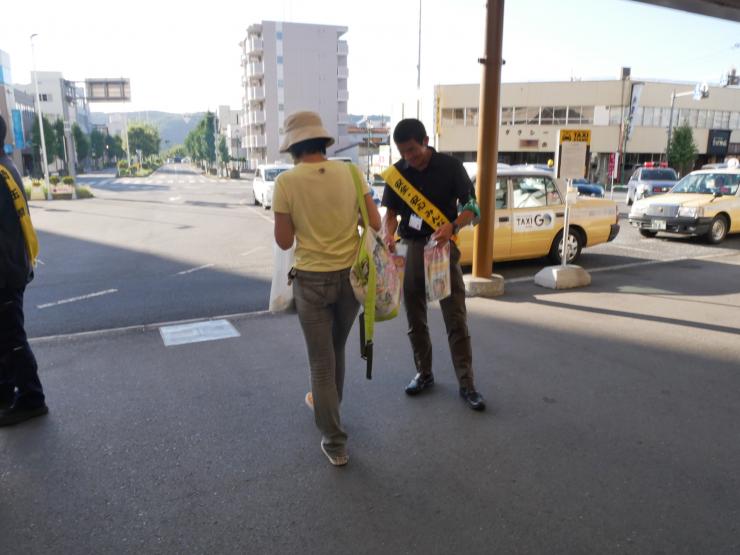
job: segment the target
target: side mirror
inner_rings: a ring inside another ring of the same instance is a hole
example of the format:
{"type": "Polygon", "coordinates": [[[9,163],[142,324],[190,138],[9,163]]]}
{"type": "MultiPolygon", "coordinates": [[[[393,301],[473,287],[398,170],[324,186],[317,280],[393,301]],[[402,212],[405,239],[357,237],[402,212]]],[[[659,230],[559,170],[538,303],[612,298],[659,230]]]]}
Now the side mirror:
{"type": "Polygon", "coordinates": [[[721,190],[718,190],[713,193],[714,198],[718,198],[723,196],[723,194],[721,190]]]}

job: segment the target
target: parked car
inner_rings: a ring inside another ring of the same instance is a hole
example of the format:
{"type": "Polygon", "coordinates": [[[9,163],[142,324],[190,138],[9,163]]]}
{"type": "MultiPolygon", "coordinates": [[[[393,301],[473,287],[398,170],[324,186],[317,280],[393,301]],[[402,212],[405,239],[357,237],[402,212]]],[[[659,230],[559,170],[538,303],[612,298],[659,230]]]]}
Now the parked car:
{"type": "Polygon", "coordinates": [[[628,183],[627,200],[627,204],[630,205],[637,200],[654,195],[668,192],[675,184],[678,178],[675,170],[667,167],[663,167],[644,166],[636,169],[633,173],[628,183]]]}
{"type": "Polygon", "coordinates": [[[605,192],[604,187],[596,183],[592,183],[586,179],[573,179],[573,185],[577,188],[579,195],[584,196],[602,198],[600,197],[604,197],[605,192]]]}
{"type": "Polygon", "coordinates": [[[629,221],[645,237],[654,237],[660,232],[667,232],[705,237],[709,243],[716,244],[724,240],[727,234],[740,232],[740,163],[736,160],[728,164],[728,168],[699,170],[693,172],[681,179],[668,194],[635,202],[629,214],[629,221]]]}
{"type": "Polygon", "coordinates": [[[275,180],[279,174],[294,167],[290,164],[269,164],[267,165],[258,165],[254,176],[252,185],[255,205],[261,204],[266,209],[271,208],[275,182],[275,180]]]}
{"type": "MultiPolygon", "coordinates": [[[[548,256],[556,263],[560,263],[563,247],[564,199],[553,178],[551,170],[543,170],[530,167],[499,167],[497,171],[493,251],[493,261],[501,261],[536,258],[548,256]]],[[[571,205],[570,227],[567,242],[567,262],[576,262],[583,248],[614,240],[619,231],[617,203],[608,199],[579,197],[571,205]]],[[[471,264],[473,256],[473,227],[466,227],[460,231],[458,243],[461,251],[461,264],[471,264]]]]}

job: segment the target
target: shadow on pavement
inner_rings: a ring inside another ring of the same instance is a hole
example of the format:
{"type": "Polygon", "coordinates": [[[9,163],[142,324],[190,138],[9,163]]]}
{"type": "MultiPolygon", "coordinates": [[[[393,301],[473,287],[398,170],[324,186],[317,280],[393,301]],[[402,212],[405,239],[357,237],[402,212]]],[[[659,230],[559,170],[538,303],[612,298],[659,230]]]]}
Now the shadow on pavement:
{"type": "Polygon", "coordinates": [[[194,263],[134,249],[113,246],[91,240],[82,240],[58,234],[39,231],[40,255],[44,263],[37,268],[36,277],[27,289],[25,297],[27,333],[34,337],[186,319],[265,310],[268,304],[270,283],[261,277],[250,277],[236,264],[245,264],[246,259],[234,260],[234,267],[220,266],[204,268],[191,273],[179,274],[193,269],[194,263]],[[116,288],[116,293],[39,309],[38,306],[116,288]]]}

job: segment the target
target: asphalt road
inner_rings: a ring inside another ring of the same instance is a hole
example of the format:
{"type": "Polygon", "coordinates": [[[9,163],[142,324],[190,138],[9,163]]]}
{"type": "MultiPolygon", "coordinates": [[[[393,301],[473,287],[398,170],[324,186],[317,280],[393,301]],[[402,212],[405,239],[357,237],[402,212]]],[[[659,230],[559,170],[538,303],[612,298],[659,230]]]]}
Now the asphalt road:
{"type": "MultiPolygon", "coordinates": [[[[26,294],[26,314],[29,336],[36,337],[259,311],[267,309],[272,268],[272,213],[254,205],[249,179],[231,180],[203,176],[188,165],[166,165],[150,177],[114,179],[112,175],[85,175],[79,180],[91,186],[96,198],[80,201],[31,202],[32,213],[41,241],[41,262],[36,276],[26,294]]],[[[740,237],[736,236],[717,247],[704,244],[701,240],[682,238],[644,239],[623,220],[619,236],[611,243],[585,249],[579,264],[591,272],[706,256],[740,249],[740,237]]],[[[494,271],[504,276],[509,284],[530,280],[549,261],[541,259],[495,264],[494,271]]],[[[624,193],[616,195],[615,200],[623,201],[624,193]]],[[[621,203],[624,216],[628,208],[621,203]]]]}

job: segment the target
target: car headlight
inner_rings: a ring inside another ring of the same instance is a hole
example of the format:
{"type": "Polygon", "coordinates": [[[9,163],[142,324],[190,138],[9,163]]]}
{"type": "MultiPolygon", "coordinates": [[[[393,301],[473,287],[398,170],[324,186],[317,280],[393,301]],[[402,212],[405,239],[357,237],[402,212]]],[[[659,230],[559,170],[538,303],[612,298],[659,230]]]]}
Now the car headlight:
{"type": "Polygon", "coordinates": [[[678,216],[681,217],[695,218],[702,217],[704,213],[703,207],[686,207],[680,206],[678,212],[678,216]]]}

